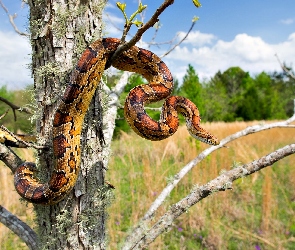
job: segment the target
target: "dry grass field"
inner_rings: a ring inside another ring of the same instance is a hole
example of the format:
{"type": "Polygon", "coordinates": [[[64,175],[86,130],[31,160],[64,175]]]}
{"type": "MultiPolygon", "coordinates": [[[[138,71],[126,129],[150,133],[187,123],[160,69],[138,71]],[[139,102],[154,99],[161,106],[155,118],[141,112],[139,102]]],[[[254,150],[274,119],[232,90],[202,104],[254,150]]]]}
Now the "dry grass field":
{"type": "MultiPolygon", "coordinates": [[[[294,164],[295,156],[291,155],[270,167],[235,182],[232,190],[214,194],[197,204],[175,222],[170,232],[163,235],[156,240],[150,249],[295,249],[295,171],[294,164]]],[[[185,127],[180,127],[179,131],[172,137],[160,142],[151,142],[143,139],[134,134],[122,133],[120,139],[113,142],[109,170],[106,177],[115,187],[115,199],[109,209],[108,230],[109,249],[119,249],[121,241],[128,232],[131,226],[135,224],[145,212],[170,179],[175,174],[187,163],[198,155],[207,145],[199,142],[190,137],[185,127]]],[[[287,144],[294,142],[295,130],[283,128],[265,131],[247,136],[229,144],[227,148],[220,149],[205,159],[190,172],[178,185],[156,215],[157,218],[172,204],[187,194],[194,185],[203,184],[216,177],[223,171],[231,168],[238,164],[250,162],[287,144]]],[[[14,190],[12,176],[7,167],[1,165],[0,204],[17,215],[32,226],[33,220],[32,205],[19,202],[19,197],[14,190]]],[[[248,126],[260,122],[245,122],[203,124],[205,128],[221,139],[248,126]]],[[[14,234],[0,224],[0,249],[27,249],[14,234]]],[[[27,160],[32,158],[29,153],[27,160]]],[[[28,155],[23,150],[23,156],[28,155]]]]}

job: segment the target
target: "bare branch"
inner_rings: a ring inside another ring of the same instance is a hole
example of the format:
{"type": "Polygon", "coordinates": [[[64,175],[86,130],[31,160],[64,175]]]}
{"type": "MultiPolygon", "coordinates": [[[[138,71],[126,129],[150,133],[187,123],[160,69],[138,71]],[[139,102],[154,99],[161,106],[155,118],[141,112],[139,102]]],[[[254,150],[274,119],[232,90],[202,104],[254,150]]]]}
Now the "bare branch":
{"type": "Polygon", "coordinates": [[[226,172],[204,185],[198,187],[192,190],[189,195],[184,198],[178,202],[172,205],[168,211],[149,229],[144,231],[144,235],[140,238],[138,242],[134,242],[132,246],[128,249],[144,249],[152,242],[161,234],[167,230],[172,224],[174,220],[184,213],[188,211],[188,209],[194,205],[198,202],[210,195],[219,191],[224,191],[231,188],[234,181],[248,175],[250,175],[266,167],[270,166],[276,162],[290,155],[295,153],[295,144],[290,144],[252,162],[235,168],[226,172]]]}
{"type": "MultiPolygon", "coordinates": [[[[139,41],[144,32],[153,26],[158,20],[159,15],[169,6],[174,3],[174,0],[165,0],[163,4],[156,10],[154,14],[148,22],[140,28],[139,28],[137,32],[134,36],[130,41],[119,46],[115,53],[114,54],[110,59],[106,68],[110,66],[112,63],[119,55],[133,46],[139,41]]],[[[122,39],[123,43],[125,39],[123,34],[121,41],[122,39]]]]}
{"type": "Polygon", "coordinates": [[[199,163],[206,157],[216,150],[224,146],[230,142],[239,138],[250,134],[259,132],[265,130],[275,128],[294,128],[294,125],[288,125],[295,120],[295,114],[291,118],[285,121],[268,124],[260,125],[256,125],[248,127],[245,129],[229,136],[223,139],[218,146],[212,146],[208,148],[199,154],[195,159],[190,162],[185,166],[175,175],[175,179],[167,185],[160,195],[157,198],[151,206],[146,214],[144,215],[143,220],[145,220],[152,217],[155,212],[158,208],[169,195],[174,188],[178,183],[193,167],[199,163]]]}
{"type": "Polygon", "coordinates": [[[0,222],[2,223],[17,235],[22,239],[31,250],[35,250],[39,249],[38,247],[37,234],[25,223],[18,218],[3,207],[0,204],[0,222]]]}
{"type": "MultiPolygon", "coordinates": [[[[125,47],[119,47],[115,53],[109,61],[106,68],[108,68],[111,63],[112,62],[124,51],[128,49],[134,45],[139,41],[142,35],[147,29],[151,27],[155,27],[155,31],[153,37],[152,37],[150,42],[146,42],[149,46],[150,47],[152,45],[157,46],[165,44],[172,44],[173,42],[177,37],[177,35],[172,39],[170,41],[160,42],[155,42],[155,39],[157,35],[160,28],[159,19],[158,21],[157,16],[156,16],[151,23],[151,24],[148,25],[148,23],[141,28],[142,29],[147,28],[139,36],[137,31],[136,35],[130,41],[125,44],[120,45],[125,47]],[[137,41],[133,42],[132,42],[134,39],[137,41]],[[138,39],[134,38],[136,38],[138,35],[138,39]],[[130,46],[127,44],[131,44],[130,46]],[[126,45],[126,49],[123,49],[125,48],[126,45]],[[154,21],[157,20],[156,22],[154,21]]],[[[189,34],[192,30],[197,20],[197,18],[193,18],[193,20],[191,26],[185,36],[180,41],[167,51],[164,55],[163,55],[159,57],[164,57],[170,53],[186,39],[189,34]]],[[[106,14],[111,23],[117,30],[122,31],[123,31],[123,34],[121,40],[124,43],[130,27],[128,25],[128,31],[126,28],[123,30],[116,26],[112,21],[108,14],[106,14]]],[[[158,10],[165,7],[166,8],[170,5],[175,1],[165,1],[161,7],[158,10]]],[[[144,16],[143,12],[140,13],[141,19],[142,23],[143,22],[144,16]]],[[[142,1],[138,1],[139,5],[142,1]]],[[[163,12],[161,12],[157,14],[159,15],[163,12]]],[[[153,19],[151,18],[150,22],[153,19]]]]}
{"type": "Polygon", "coordinates": [[[169,50],[164,54],[160,57],[165,57],[167,55],[171,52],[178,46],[187,38],[189,34],[192,30],[196,22],[197,21],[193,21],[191,26],[186,34],[183,38],[184,39],[182,39],[169,50]]]}
{"type": "Polygon", "coordinates": [[[10,169],[13,173],[14,173],[17,167],[23,162],[12,150],[5,146],[1,144],[0,145],[0,160],[4,162],[10,169]]]}
{"type": "Polygon", "coordinates": [[[14,20],[17,16],[16,14],[12,15],[8,13],[10,12],[8,10],[3,3],[2,0],[0,0],[0,4],[3,9],[6,13],[13,28],[14,28],[15,32],[19,34],[20,35],[24,36],[29,37],[29,34],[27,33],[21,32],[17,27],[14,22],[14,20]]]}
{"type": "MultiPolygon", "coordinates": [[[[156,42],[154,41],[158,32],[160,28],[160,24],[159,26],[157,23],[153,26],[155,27],[155,32],[151,40],[151,41],[145,43],[148,44],[150,46],[152,45],[157,46],[166,44],[170,44],[175,40],[177,36],[176,36],[172,39],[168,41],[160,42],[156,42]]],[[[123,32],[123,29],[122,29],[115,24],[110,17],[109,14],[105,13],[105,14],[109,21],[113,26],[116,29],[121,32],[123,32]]],[[[132,37],[133,35],[128,33],[127,35],[132,37]]]]}
{"type": "Polygon", "coordinates": [[[110,24],[111,23],[112,24],[114,28],[121,32],[123,32],[123,29],[122,29],[115,24],[112,20],[109,14],[108,13],[104,13],[104,14],[108,19],[110,24]]]}
{"type": "MultiPolygon", "coordinates": [[[[105,115],[103,121],[106,121],[103,125],[104,130],[103,131],[106,147],[110,147],[110,145],[112,140],[115,127],[115,122],[117,114],[119,99],[120,94],[123,92],[125,86],[126,86],[128,79],[132,73],[125,71],[124,71],[117,84],[110,90],[107,86],[103,84],[103,89],[107,96],[107,105],[106,103],[107,110],[105,111],[105,115]]],[[[108,166],[109,155],[105,157],[103,157],[104,160],[103,164],[104,166],[108,166]]]]}
{"type": "Polygon", "coordinates": [[[286,72],[291,78],[295,79],[295,75],[293,74],[291,70],[287,69],[285,66],[280,60],[277,54],[275,54],[276,57],[280,65],[284,72],[286,72]]]}
{"type": "Polygon", "coordinates": [[[9,108],[7,111],[0,116],[0,120],[4,118],[7,114],[9,112],[9,108]]]}
{"type": "Polygon", "coordinates": [[[152,221],[152,218],[154,214],[164,201],[170,194],[173,189],[186,174],[206,157],[219,148],[223,147],[230,142],[239,138],[246,135],[259,132],[265,130],[273,128],[294,128],[294,125],[289,125],[290,123],[295,121],[295,114],[292,117],[285,121],[268,124],[260,125],[254,125],[227,137],[222,140],[218,146],[212,146],[208,148],[199,154],[195,159],[190,162],[185,166],[174,176],[174,180],[168,183],[168,184],[157,198],[152,204],[147,212],[143,217],[138,224],[139,226],[135,227],[126,239],[125,244],[127,247],[130,242],[134,242],[140,238],[146,232],[146,228],[148,224],[152,221]]]}
{"type": "Polygon", "coordinates": [[[154,26],[155,27],[155,31],[153,37],[152,37],[150,42],[148,44],[150,45],[156,43],[154,42],[157,36],[158,32],[160,28],[160,24],[158,20],[157,24],[156,22],[154,26]]]}
{"type": "Polygon", "coordinates": [[[6,99],[2,97],[0,97],[0,101],[4,102],[5,103],[12,108],[14,115],[14,119],[16,122],[16,112],[14,111],[18,110],[20,112],[24,112],[28,114],[32,114],[32,111],[28,108],[25,107],[25,108],[20,107],[12,103],[6,99]]]}
{"type": "Polygon", "coordinates": [[[47,147],[43,146],[40,146],[33,143],[31,143],[28,141],[34,142],[36,141],[36,137],[32,135],[23,135],[15,134],[10,131],[5,127],[2,124],[0,127],[0,143],[2,143],[7,146],[13,147],[22,148],[32,147],[36,149],[43,149],[47,147]]]}
{"type": "Polygon", "coordinates": [[[157,111],[161,112],[162,108],[161,107],[157,108],[147,107],[144,108],[147,110],[157,111]]]}

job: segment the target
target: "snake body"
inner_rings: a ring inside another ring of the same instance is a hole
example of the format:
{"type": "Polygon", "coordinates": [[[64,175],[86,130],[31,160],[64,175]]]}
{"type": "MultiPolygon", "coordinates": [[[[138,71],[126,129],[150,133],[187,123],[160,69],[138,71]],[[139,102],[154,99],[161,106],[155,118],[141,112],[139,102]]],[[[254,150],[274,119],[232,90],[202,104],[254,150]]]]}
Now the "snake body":
{"type": "MultiPolygon", "coordinates": [[[[35,176],[36,168],[34,163],[25,162],[18,167],[14,176],[14,182],[16,190],[24,199],[37,204],[55,204],[64,198],[75,185],[80,167],[81,158],[80,139],[83,121],[93,95],[99,83],[102,74],[108,61],[120,44],[120,40],[115,38],[104,38],[93,43],[83,52],[72,74],[70,83],[66,89],[61,102],[54,116],[53,123],[53,140],[54,170],[48,183],[41,183],[35,176]]],[[[192,136],[206,143],[213,145],[219,144],[219,140],[200,126],[200,116],[197,107],[189,100],[183,97],[175,96],[170,96],[173,88],[173,78],[166,64],[156,55],[150,51],[134,46],[122,53],[112,65],[119,70],[135,72],[140,74],[148,80],[148,84],[137,86],[131,90],[126,100],[124,110],[126,120],[134,131],[139,135],[150,140],[162,140],[174,134],[178,127],[178,112],[185,117],[188,130],[192,136]],[[144,109],[145,104],[158,101],[165,99],[162,109],[160,121],[155,121],[148,116],[144,109]]]]}

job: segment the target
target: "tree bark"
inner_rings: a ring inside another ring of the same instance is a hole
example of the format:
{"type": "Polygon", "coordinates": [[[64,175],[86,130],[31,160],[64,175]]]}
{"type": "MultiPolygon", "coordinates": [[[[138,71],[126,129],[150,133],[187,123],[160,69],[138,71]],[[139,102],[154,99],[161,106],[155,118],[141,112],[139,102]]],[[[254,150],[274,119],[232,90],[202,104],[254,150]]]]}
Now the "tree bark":
{"type": "MultiPolygon", "coordinates": [[[[101,34],[102,12],[106,0],[77,1],[53,0],[44,1],[36,0],[31,0],[27,2],[30,7],[30,26],[32,50],[32,71],[34,78],[34,86],[36,95],[37,111],[35,115],[37,123],[37,131],[39,138],[39,143],[50,146],[46,149],[38,151],[37,162],[41,180],[48,181],[52,171],[52,121],[53,116],[68,82],[70,73],[82,52],[89,43],[99,38],[101,34]]],[[[97,90],[85,119],[82,137],[82,156],[81,169],[77,183],[73,191],[61,202],[53,206],[35,205],[37,229],[40,249],[105,249],[105,222],[106,215],[105,208],[112,196],[107,187],[104,186],[104,168],[106,168],[104,160],[109,150],[108,145],[103,145],[102,130],[102,108],[100,104],[101,92],[97,90]]]]}

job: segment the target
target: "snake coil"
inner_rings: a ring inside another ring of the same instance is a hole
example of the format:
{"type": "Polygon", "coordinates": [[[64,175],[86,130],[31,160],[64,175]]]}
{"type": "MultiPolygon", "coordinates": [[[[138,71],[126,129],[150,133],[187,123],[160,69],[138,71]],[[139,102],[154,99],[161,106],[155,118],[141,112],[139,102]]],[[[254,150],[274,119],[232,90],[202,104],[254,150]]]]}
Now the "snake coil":
{"type": "MultiPolygon", "coordinates": [[[[120,40],[115,38],[104,38],[93,43],[83,52],[72,74],[70,83],[54,116],[53,125],[53,138],[54,170],[48,183],[41,183],[35,176],[36,168],[34,163],[25,162],[17,168],[14,177],[14,182],[17,192],[27,201],[39,204],[55,204],[64,198],[75,185],[79,171],[81,159],[80,138],[84,118],[93,95],[97,87],[108,60],[119,46],[120,40]]],[[[178,96],[170,96],[173,88],[173,78],[166,64],[156,55],[150,51],[134,46],[122,53],[112,65],[119,70],[135,72],[141,74],[150,83],[135,87],[130,92],[126,100],[124,110],[126,120],[134,131],[139,135],[150,140],[163,140],[176,132],[179,124],[178,113],[180,113],[185,117],[188,130],[192,136],[201,141],[213,145],[219,144],[218,139],[200,126],[200,116],[197,107],[188,99],[178,96]],[[165,99],[159,121],[155,121],[148,116],[144,109],[145,104],[158,101],[165,99]]]]}

